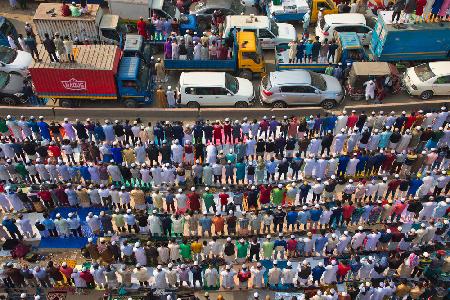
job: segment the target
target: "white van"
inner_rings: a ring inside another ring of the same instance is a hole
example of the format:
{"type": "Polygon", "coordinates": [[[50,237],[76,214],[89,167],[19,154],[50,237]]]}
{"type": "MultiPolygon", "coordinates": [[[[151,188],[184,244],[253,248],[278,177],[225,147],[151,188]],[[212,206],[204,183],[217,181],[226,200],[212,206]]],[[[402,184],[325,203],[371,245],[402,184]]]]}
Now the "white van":
{"type": "Polygon", "coordinates": [[[178,104],[192,108],[196,108],[208,106],[225,107],[238,107],[243,108],[252,105],[255,97],[252,83],[246,79],[236,77],[224,72],[183,72],[180,77],[177,89],[178,99],[178,104]]]}
{"type": "Polygon", "coordinates": [[[224,32],[223,37],[228,37],[231,31],[235,28],[239,31],[250,32],[254,32],[258,38],[263,49],[274,49],[276,45],[288,43],[297,39],[297,34],[294,26],[286,23],[277,23],[266,16],[244,15],[233,15],[225,17],[224,32]]]}
{"type": "Polygon", "coordinates": [[[329,14],[324,16],[324,22],[318,22],[315,29],[315,34],[320,37],[320,41],[323,42],[325,38],[332,39],[335,31],[338,32],[353,32],[357,33],[360,39],[362,45],[369,45],[371,39],[372,33],[372,28],[368,27],[367,25],[365,16],[363,14],[355,13],[346,13],[344,14],[329,14]]]}

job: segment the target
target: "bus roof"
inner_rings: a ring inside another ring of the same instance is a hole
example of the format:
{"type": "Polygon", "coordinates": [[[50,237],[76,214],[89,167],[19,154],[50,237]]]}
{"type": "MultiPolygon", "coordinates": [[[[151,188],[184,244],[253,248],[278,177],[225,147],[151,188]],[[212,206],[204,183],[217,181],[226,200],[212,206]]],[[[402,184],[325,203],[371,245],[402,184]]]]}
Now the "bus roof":
{"type": "Polygon", "coordinates": [[[255,33],[251,32],[238,32],[237,35],[237,40],[239,47],[240,51],[245,52],[256,52],[256,40],[255,33]]]}

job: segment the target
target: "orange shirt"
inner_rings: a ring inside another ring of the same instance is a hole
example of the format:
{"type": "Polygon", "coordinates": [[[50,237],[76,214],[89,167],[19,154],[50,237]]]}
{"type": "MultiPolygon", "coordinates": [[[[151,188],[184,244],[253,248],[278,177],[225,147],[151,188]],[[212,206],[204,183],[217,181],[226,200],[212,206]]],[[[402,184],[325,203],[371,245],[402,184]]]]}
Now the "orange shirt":
{"type": "Polygon", "coordinates": [[[223,217],[214,217],[212,221],[215,227],[215,231],[218,232],[222,232],[224,230],[224,226],[225,220],[223,217]]]}

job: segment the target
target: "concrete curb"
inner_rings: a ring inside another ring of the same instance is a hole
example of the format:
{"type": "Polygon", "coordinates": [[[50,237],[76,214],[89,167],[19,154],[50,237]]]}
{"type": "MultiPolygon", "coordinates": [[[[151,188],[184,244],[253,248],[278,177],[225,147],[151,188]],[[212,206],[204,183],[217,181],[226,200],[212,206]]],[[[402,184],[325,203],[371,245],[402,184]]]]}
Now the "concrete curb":
{"type": "MultiPolygon", "coordinates": [[[[17,117],[21,115],[29,116],[32,115],[36,117],[41,116],[48,118],[60,119],[64,117],[86,119],[86,118],[99,119],[133,119],[137,118],[146,119],[156,119],[160,120],[175,119],[186,120],[200,118],[213,120],[228,117],[234,119],[240,119],[244,116],[251,118],[260,118],[264,116],[274,116],[278,117],[289,116],[304,116],[308,115],[329,112],[320,107],[301,107],[276,109],[263,107],[264,108],[208,108],[200,109],[178,108],[174,109],[140,108],[133,109],[121,108],[83,108],[37,107],[22,107],[0,106],[1,115],[5,116],[9,114],[17,117]]],[[[333,111],[351,110],[355,110],[359,113],[365,111],[366,113],[383,111],[387,113],[394,110],[397,114],[404,110],[408,112],[421,109],[425,111],[433,109],[438,109],[443,106],[449,106],[450,99],[444,100],[419,101],[398,103],[370,104],[364,104],[360,102],[348,102],[333,111]]]]}

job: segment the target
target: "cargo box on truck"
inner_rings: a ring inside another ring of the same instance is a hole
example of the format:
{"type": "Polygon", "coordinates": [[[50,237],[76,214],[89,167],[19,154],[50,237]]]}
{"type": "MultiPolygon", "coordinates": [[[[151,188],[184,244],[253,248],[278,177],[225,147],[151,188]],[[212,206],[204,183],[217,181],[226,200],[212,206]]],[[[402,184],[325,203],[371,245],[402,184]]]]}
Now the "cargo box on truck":
{"type": "Polygon", "coordinates": [[[392,24],[392,11],[382,11],[378,13],[378,17],[370,44],[370,48],[375,60],[390,62],[409,61],[449,60],[450,56],[450,22],[428,23],[420,23],[416,24],[410,23],[392,24]]]}
{"type": "Polygon", "coordinates": [[[51,36],[58,32],[61,36],[68,36],[73,40],[78,39],[82,42],[86,40],[92,42],[96,41],[105,43],[118,45],[121,41],[121,35],[123,30],[119,27],[119,15],[104,14],[103,10],[99,5],[93,4],[88,4],[88,13],[77,17],[67,16],[63,16],[61,12],[61,3],[41,3],[36,10],[33,21],[42,41],[46,32],[51,36]]]}
{"type": "Polygon", "coordinates": [[[58,100],[61,107],[69,107],[78,106],[82,101],[91,100],[121,100],[129,107],[135,107],[138,103],[150,104],[152,92],[149,69],[139,57],[123,57],[119,47],[111,45],[81,45],[74,48],[75,63],[52,63],[47,53],[40,44],[39,51],[43,55],[41,63],[36,61],[29,68],[37,97],[58,100]]]}

